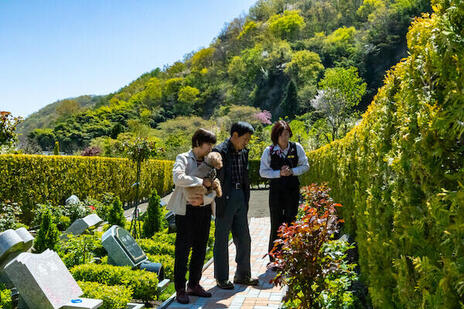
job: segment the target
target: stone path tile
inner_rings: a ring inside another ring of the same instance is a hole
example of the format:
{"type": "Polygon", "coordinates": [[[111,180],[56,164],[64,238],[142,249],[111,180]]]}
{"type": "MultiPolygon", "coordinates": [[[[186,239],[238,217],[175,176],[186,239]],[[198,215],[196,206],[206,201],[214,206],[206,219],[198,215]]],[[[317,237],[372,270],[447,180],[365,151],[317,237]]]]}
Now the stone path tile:
{"type": "MultiPolygon", "coordinates": [[[[208,298],[190,297],[190,303],[185,305],[180,304],[175,301],[168,307],[172,309],[181,308],[241,308],[278,308],[286,291],[269,283],[269,281],[276,274],[270,270],[266,269],[266,265],[269,261],[268,257],[264,257],[267,251],[270,223],[269,217],[263,217],[261,218],[251,218],[249,221],[250,228],[252,253],[251,257],[252,271],[252,277],[259,277],[259,285],[255,287],[236,285],[233,290],[223,290],[216,287],[216,282],[214,278],[214,262],[204,271],[202,277],[201,284],[206,290],[212,293],[212,297],[208,298]]],[[[230,271],[229,280],[233,279],[236,265],[235,260],[235,245],[232,243],[229,247],[229,259],[230,271]]]]}

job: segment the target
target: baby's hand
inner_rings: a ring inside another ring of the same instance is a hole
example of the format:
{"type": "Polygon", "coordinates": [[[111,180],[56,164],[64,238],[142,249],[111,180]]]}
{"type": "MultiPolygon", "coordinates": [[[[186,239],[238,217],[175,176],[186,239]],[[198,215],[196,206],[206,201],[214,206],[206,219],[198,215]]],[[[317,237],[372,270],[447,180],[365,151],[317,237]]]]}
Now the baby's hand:
{"type": "Polygon", "coordinates": [[[207,188],[211,187],[212,183],[209,179],[203,179],[203,186],[207,187],[207,188]]]}

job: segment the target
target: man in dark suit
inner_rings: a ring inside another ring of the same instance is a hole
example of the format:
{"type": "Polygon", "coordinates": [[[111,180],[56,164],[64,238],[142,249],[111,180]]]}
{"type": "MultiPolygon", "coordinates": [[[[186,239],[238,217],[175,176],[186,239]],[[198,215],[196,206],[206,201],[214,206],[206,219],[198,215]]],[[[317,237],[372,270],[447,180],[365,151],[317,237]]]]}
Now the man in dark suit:
{"type": "Polygon", "coordinates": [[[250,262],[251,240],[248,224],[247,213],[248,213],[250,193],[250,187],[248,175],[248,151],[245,147],[249,142],[254,131],[253,127],[247,122],[237,122],[232,125],[230,132],[230,138],[225,141],[213,149],[221,154],[223,162],[223,167],[218,172],[218,177],[221,183],[223,190],[222,196],[216,199],[216,223],[214,251],[214,272],[218,287],[224,289],[234,289],[233,283],[229,281],[229,265],[228,240],[229,232],[232,231],[233,240],[236,247],[236,258],[237,266],[234,278],[234,283],[248,285],[258,285],[258,279],[251,278],[251,267],[250,262]]]}

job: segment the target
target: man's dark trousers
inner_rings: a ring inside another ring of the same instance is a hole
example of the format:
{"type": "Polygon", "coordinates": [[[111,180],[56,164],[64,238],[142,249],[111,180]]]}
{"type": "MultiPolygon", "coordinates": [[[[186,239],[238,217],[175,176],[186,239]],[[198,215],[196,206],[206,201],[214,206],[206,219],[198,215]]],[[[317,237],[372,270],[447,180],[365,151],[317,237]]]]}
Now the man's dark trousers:
{"type": "Polygon", "coordinates": [[[191,249],[192,251],[189,268],[189,285],[194,286],[200,282],[206,251],[207,242],[209,237],[210,224],[211,220],[211,205],[198,207],[187,205],[186,216],[176,215],[176,226],[177,230],[175,250],[175,255],[174,278],[176,291],[185,288],[188,257],[191,249]]]}
{"type": "Polygon", "coordinates": [[[232,189],[230,193],[229,198],[226,202],[226,206],[222,215],[216,218],[215,243],[214,252],[215,276],[216,280],[221,281],[229,280],[229,264],[228,241],[229,232],[232,231],[233,240],[236,247],[236,257],[237,269],[235,275],[235,279],[242,279],[251,277],[250,255],[251,247],[251,241],[248,224],[247,214],[248,210],[246,204],[244,191],[241,189],[232,189]]]}

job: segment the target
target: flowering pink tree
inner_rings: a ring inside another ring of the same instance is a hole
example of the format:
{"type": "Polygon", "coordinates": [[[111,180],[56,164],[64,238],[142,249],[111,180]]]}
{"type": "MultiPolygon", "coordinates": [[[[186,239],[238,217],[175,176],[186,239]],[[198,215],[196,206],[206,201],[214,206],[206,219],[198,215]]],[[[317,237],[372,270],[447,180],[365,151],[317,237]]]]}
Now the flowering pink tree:
{"type": "Polygon", "coordinates": [[[254,114],[254,118],[258,120],[263,124],[267,125],[272,123],[270,119],[271,119],[272,116],[270,112],[266,110],[264,110],[258,113],[254,114]]]}

